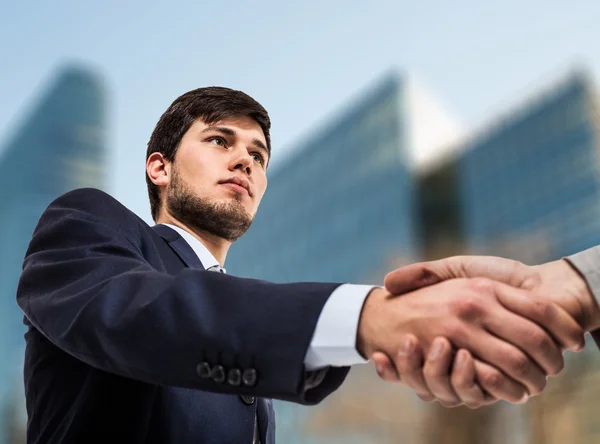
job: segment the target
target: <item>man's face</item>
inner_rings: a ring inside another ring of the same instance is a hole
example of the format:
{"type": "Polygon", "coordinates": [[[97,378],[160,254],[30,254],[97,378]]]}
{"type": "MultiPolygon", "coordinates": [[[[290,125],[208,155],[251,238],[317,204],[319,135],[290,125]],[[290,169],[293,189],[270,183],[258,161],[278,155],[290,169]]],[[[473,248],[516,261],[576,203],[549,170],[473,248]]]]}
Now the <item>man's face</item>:
{"type": "Polygon", "coordinates": [[[259,124],[249,117],[239,116],[230,118],[208,125],[200,120],[196,121],[184,135],[171,166],[171,178],[166,190],[166,200],[167,210],[176,218],[193,228],[208,232],[230,241],[236,240],[248,229],[256,213],[267,186],[266,167],[269,160],[265,137],[259,124]]]}

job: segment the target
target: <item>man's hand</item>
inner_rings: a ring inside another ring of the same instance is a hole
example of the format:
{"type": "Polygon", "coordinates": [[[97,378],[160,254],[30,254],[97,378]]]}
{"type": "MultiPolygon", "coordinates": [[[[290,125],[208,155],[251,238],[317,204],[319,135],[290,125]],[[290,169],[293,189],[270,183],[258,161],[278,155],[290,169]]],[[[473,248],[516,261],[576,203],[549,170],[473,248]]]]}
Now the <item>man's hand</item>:
{"type": "Polygon", "coordinates": [[[470,353],[464,349],[459,350],[454,357],[451,343],[446,338],[435,338],[430,353],[425,357],[416,337],[412,335],[407,335],[398,354],[396,365],[403,376],[401,380],[386,355],[380,352],[375,352],[371,358],[375,365],[379,376],[385,381],[403,383],[414,390],[421,399],[426,402],[439,401],[444,407],[455,407],[463,404],[470,408],[477,408],[493,404],[501,399],[511,399],[515,403],[524,402],[527,398],[522,386],[511,379],[502,376],[501,372],[484,363],[475,361],[470,353]],[[486,393],[477,383],[477,377],[484,381],[486,386],[495,396],[486,393]],[[451,371],[451,381],[448,375],[451,371]],[[516,398],[523,396],[520,400],[516,398]]]}
{"type": "MultiPolygon", "coordinates": [[[[504,283],[516,288],[524,289],[558,304],[579,322],[585,332],[600,328],[600,308],[591,294],[584,280],[574,268],[565,260],[555,261],[536,266],[528,266],[518,261],[492,256],[456,256],[445,259],[412,264],[389,273],[384,280],[386,289],[394,294],[400,294],[451,279],[481,277],[504,283]]],[[[583,343],[564,344],[566,348],[577,350],[583,343]]]]}
{"type": "MultiPolygon", "coordinates": [[[[566,261],[556,261],[538,266],[530,267],[516,261],[493,257],[458,256],[447,259],[410,265],[388,274],[385,280],[386,286],[395,292],[408,291],[454,278],[480,276],[501,281],[518,288],[527,289],[533,294],[555,302],[581,324],[583,331],[590,331],[600,327],[600,310],[583,279],[566,261]]],[[[494,380],[504,386],[507,376],[500,374],[499,378],[492,377],[494,369],[475,359],[465,350],[459,350],[452,366],[451,362],[452,356],[451,345],[443,349],[443,353],[435,359],[424,360],[423,352],[415,337],[407,337],[407,342],[414,342],[408,353],[400,351],[394,369],[388,356],[380,351],[371,356],[382,379],[390,381],[402,381],[416,391],[422,399],[429,401],[437,399],[444,405],[451,406],[465,404],[470,407],[478,407],[494,402],[494,397],[485,396],[485,392],[494,393],[487,385],[494,380]],[[456,366],[459,356],[467,358],[461,365],[456,366]],[[465,366],[476,371],[466,371],[465,366]]],[[[584,343],[564,341],[561,346],[575,350],[581,349],[584,343]]],[[[501,392],[496,392],[495,397],[512,401],[501,392]]],[[[443,342],[445,338],[437,338],[443,342]]]]}
{"type": "MultiPolygon", "coordinates": [[[[409,335],[414,335],[426,355],[434,352],[430,350],[434,337],[447,338],[454,346],[466,349],[496,372],[486,390],[490,389],[493,395],[496,385],[505,398],[513,402],[519,402],[526,393],[537,394],[546,386],[546,375],[556,375],[563,367],[564,363],[560,348],[544,329],[554,332],[561,338],[560,343],[582,343],[583,336],[577,323],[562,310],[550,302],[531,295],[530,292],[486,279],[453,279],[425,287],[397,298],[382,289],[375,289],[366,300],[359,324],[357,346],[361,355],[371,357],[376,350],[392,357],[397,365],[402,362],[399,356],[400,340],[409,335]],[[508,378],[499,379],[502,371],[508,378]]],[[[393,287],[395,295],[398,287],[393,287]]]]}

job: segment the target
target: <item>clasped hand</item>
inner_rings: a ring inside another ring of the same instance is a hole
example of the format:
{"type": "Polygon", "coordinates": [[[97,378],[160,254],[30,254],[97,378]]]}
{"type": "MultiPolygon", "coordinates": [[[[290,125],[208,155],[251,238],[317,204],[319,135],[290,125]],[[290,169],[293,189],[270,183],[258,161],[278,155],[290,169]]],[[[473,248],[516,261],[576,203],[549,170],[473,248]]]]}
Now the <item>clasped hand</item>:
{"type": "Polygon", "coordinates": [[[502,400],[518,404],[542,392],[546,385],[547,377],[558,374],[564,367],[563,350],[579,351],[585,346],[584,333],[600,327],[600,311],[581,276],[564,260],[532,267],[508,259],[479,256],[457,256],[443,260],[414,264],[392,272],[385,278],[385,288],[373,290],[365,302],[359,326],[357,347],[359,351],[374,362],[379,374],[384,380],[404,383],[413,389],[425,401],[436,400],[448,407],[460,405],[476,408],[502,400]]]}

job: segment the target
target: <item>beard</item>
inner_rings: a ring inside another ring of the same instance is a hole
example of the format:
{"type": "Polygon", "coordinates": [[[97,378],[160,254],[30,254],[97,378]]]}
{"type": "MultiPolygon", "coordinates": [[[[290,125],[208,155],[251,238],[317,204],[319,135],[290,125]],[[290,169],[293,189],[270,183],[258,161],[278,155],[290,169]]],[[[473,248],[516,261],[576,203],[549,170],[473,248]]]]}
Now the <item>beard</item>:
{"type": "Polygon", "coordinates": [[[228,202],[218,203],[196,195],[186,182],[182,180],[177,170],[172,169],[172,180],[166,191],[166,206],[171,215],[192,229],[206,232],[228,241],[233,242],[243,235],[250,227],[253,219],[240,201],[238,195],[228,202]]]}

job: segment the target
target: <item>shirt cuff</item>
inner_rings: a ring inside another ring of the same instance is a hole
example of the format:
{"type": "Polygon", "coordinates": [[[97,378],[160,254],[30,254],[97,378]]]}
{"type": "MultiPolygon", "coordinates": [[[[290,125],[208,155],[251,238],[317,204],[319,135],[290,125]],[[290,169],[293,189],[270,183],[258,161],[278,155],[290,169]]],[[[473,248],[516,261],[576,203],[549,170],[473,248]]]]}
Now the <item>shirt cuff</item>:
{"type": "Polygon", "coordinates": [[[342,367],[369,362],[357,352],[356,344],[358,325],[363,306],[367,296],[377,286],[364,285],[342,284],[334,290],[325,304],[317,322],[316,328],[304,361],[306,370],[311,371],[330,366],[342,367]]]}

